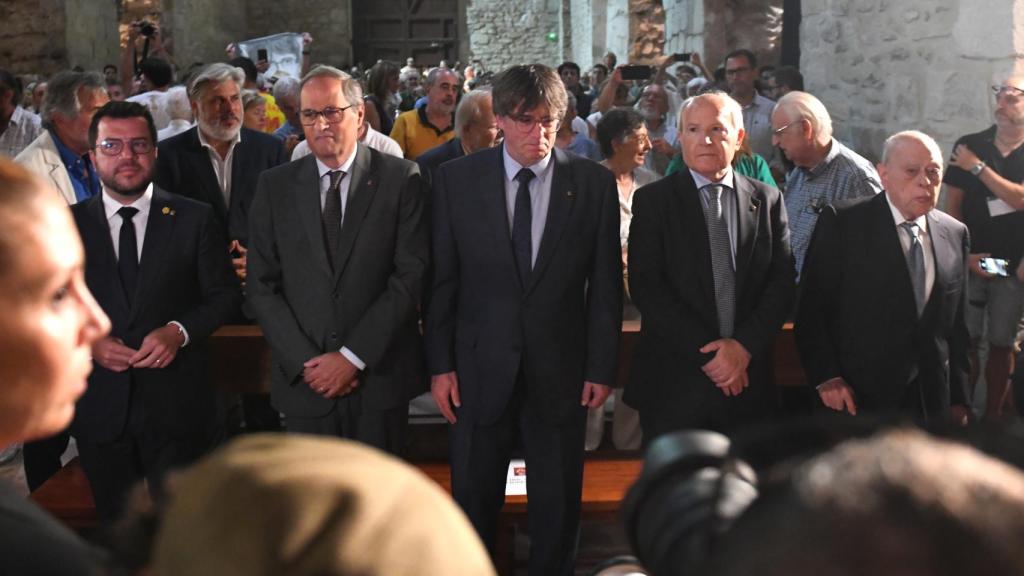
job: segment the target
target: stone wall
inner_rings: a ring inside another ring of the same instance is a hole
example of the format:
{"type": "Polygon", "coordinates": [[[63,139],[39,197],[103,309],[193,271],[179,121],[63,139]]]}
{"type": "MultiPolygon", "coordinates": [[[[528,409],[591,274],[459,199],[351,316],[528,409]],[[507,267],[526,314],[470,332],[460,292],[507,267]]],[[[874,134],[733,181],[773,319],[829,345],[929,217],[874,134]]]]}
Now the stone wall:
{"type": "Polygon", "coordinates": [[[569,55],[570,59],[578,64],[585,73],[595,61],[593,52],[595,32],[593,28],[592,0],[570,0],[570,10],[571,20],[570,25],[572,33],[572,49],[569,55]]]}
{"type": "Polygon", "coordinates": [[[39,0],[35,2],[0,2],[0,22],[4,23],[0,28],[0,66],[16,74],[49,74],[66,67],[67,52],[64,32],[65,25],[64,0],[39,0]]]}
{"type": "Polygon", "coordinates": [[[559,26],[562,0],[470,0],[466,8],[468,25],[470,54],[472,59],[480,59],[488,70],[500,70],[514,64],[533,63],[537,62],[557,66],[562,60],[561,32],[559,26]],[[549,32],[556,35],[554,41],[548,39],[549,32]]]}
{"type": "Polygon", "coordinates": [[[871,159],[878,159],[885,136],[909,128],[922,130],[936,138],[947,154],[958,136],[990,126],[994,101],[987,87],[1020,64],[1024,41],[1022,3],[1018,0],[990,0],[984,3],[968,0],[804,0],[801,33],[802,57],[801,66],[809,91],[817,95],[827,105],[836,126],[836,136],[871,159]]]}
{"type": "Polygon", "coordinates": [[[665,41],[664,50],[666,54],[689,52],[699,52],[703,57],[704,45],[704,2],[691,0],[664,0],[665,22],[665,41]]]}
{"type": "Polygon", "coordinates": [[[665,13],[661,0],[630,0],[629,5],[630,39],[628,62],[635,63],[654,64],[656,58],[662,56],[665,37],[665,13]]]}
{"type": "Polygon", "coordinates": [[[710,71],[723,63],[724,56],[736,48],[745,48],[753,51],[757,56],[760,64],[777,63],[780,53],[782,0],[704,0],[704,48],[701,55],[710,71]]]}

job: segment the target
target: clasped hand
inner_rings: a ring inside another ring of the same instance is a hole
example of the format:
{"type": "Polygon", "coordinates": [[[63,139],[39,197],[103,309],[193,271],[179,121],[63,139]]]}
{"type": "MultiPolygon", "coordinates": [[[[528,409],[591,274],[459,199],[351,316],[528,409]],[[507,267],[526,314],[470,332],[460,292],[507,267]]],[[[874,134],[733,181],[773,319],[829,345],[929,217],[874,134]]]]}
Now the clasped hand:
{"type": "Polygon", "coordinates": [[[700,349],[701,354],[715,353],[714,358],[701,367],[703,371],[722,392],[727,397],[739,395],[749,384],[747,369],[751,356],[744,346],[734,339],[730,338],[725,338],[710,342],[700,349]]]}

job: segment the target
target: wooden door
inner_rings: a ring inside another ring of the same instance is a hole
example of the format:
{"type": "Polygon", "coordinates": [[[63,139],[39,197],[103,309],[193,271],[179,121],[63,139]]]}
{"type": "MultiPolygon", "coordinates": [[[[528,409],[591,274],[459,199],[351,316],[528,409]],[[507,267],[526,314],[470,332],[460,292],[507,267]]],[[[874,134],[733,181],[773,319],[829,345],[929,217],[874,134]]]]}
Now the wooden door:
{"type": "Polygon", "coordinates": [[[404,67],[406,58],[413,57],[416,65],[422,68],[436,66],[443,59],[453,66],[458,57],[458,33],[457,29],[458,9],[457,0],[353,0],[353,50],[355,62],[362,62],[367,69],[380,59],[391,60],[404,67]]]}

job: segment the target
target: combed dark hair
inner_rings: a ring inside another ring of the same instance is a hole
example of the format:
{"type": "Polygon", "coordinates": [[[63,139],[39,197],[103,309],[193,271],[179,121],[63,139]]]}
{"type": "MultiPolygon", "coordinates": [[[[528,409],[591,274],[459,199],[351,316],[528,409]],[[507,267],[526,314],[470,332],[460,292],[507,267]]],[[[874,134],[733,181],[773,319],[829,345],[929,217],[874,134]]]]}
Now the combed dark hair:
{"type": "Polygon", "coordinates": [[[574,62],[570,61],[566,61],[559,65],[557,69],[558,74],[561,75],[562,72],[567,69],[574,70],[579,76],[581,72],[579,65],[574,62]]]}
{"type": "Polygon", "coordinates": [[[552,117],[562,118],[566,112],[567,102],[565,87],[559,75],[551,68],[541,64],[511,66],[495,77],[493,84],[493,106],[495,115],[504,117],[529,111],[542,104],[546,104],[552,117]]]}
{"type": "Polygon", "coordinates": [[[367,74],[367,92],[375,96],[384,102],[388,96],[387,92],[388,78],[399,75],[400,70],[397,64],[386,60],[381,60],[371,67],[367,74]]]}
{"type": "Polygon", "coordinates": [[[155,57],[147,57],[140,62],[139,67],[141,74],[147,78],[155,87],[161,88],[170,85],[173,81],[173,69],[170,63],[163,59],[155,57]]]}
{"type": "Polygon", "coordinates": [[[243,56],[239,56],[228,61],[229,65],[240,68],[244,71],[246,83],[255,83],[257,79],[258,70],[254,62],[250,59],[243,56]]]}
{"type": "Polygon", "coordinates": [[[13,102],[14,106],[20,105],[23,91],[21,81],[5,69],[0,69],[0,87],[8,89],[13,92],[13,102]]]}
{"type": "Polygon", "coordinates": [[[602,116],[596,127],[598,144],[605,158],[610,158],[614,155],[613,142],[620,142],[644,125],[644,118],[640,113],[631,108],[614,108],[602,116]]]}
{"type": "Polygon", "coordinates": [[[90,146],[94,148],[96,146],[99,122],[104,118],[123,119],[140,117],[145,118],[152,143],[157,144],[157,131],[153,120],[148,108],[139,103],[124,101],[110,101],[98,110],[93,117],[88,131],[90,146]]]}
{"type": "Polygon", "coordinates": [[[804,91],[804,81],[802,73],[796,67],[790,66],[782,66],[775,70],[774,76],[776,81],[776,86],[786,86],[793,91],[804,91]]]}
{"type": "Polygon", "coordinates": [[[756,70],[757,66],[757,59],[753,52],[748,49],[743,48],[734,50],[728,54],[723,62],[736,57],[742,57],[746,58],[751,68],[756,70]]]}

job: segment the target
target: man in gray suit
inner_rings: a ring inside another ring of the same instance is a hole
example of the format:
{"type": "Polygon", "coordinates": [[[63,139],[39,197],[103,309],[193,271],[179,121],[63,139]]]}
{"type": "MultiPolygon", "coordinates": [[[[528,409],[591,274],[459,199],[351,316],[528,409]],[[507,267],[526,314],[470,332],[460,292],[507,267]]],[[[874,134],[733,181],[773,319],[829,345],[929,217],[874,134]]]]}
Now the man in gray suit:
{"type": "Polygon", "coordinates": [[[288,430],[353,438],[392,452],[400,450],[407,421],[407,402],[426,386],[420,375],[422,354],[417,322],[428,260],[429,234],[421,177],[415,163],[379,153],[356,142],[363,119],[362,93],[358,83],[342,71],[321,65],[310,72],[301,82],[301,121],[313,155],[263,172],[250,213],[248,296],[273,353],[271,403],[285,414],[288,430]]]}

